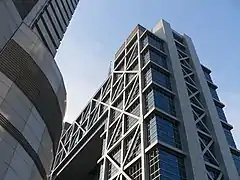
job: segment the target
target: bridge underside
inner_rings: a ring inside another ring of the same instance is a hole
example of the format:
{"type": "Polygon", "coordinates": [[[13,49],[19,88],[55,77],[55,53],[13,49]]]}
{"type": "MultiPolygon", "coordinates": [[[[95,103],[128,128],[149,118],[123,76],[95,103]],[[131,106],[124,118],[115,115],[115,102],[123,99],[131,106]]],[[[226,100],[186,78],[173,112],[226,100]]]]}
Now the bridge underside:
{"type": "Polygon", "coordinates": [[[83,148],[83,149],[76,154],[76,155],[67,165],[55,178],[55,180],[94,180],[98,178],[98,171],[97,160],[101,157],[102,147],[102,140],[100,137],[101,133],[103,132],[103,128],[101,128],[90,140],[83,148]]]}

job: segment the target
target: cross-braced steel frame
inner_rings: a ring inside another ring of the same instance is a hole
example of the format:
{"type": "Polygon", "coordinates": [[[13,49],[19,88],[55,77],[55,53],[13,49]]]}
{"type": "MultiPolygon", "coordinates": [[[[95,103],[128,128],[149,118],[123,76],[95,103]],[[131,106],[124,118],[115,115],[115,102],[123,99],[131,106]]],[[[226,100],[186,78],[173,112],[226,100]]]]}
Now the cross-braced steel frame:
{"type": "Polygon", "coordinates": [[[209,119],[205,110],[204,104],[201,101],[201,93],[198,88],[194,78],[195,74],[191,64],[191,59],[187,54],[187,53],[178,48],[177,50],[182,69],[182,70],[184,77],[190,102],[191,102],[191,107],[193,115],[196,125],[198,136],[200,142],[202,153],[203,158],[205,163],[206,172],[209,179],[210,180],[220,180],[223,178],[223,174],[220,169],[218,160],[217,159],[214,154],[214,146],[213,148],[214,142],[211,133],[211,132],[208,127],[208,123],[209,119]]]}
{"type": "Polygon", "coordinates": [[[105,130],[102,135],[103,141],[103,152],[102,157],[99,161],[103,170],[100,178],[107,179],[125,179],[129,180],[136,179],[142,179],[145,175],[145,168],[143,164],[145,164],[144,139],[146,139],[143,128],[143,109],[142,86],[141,69],[140,46],[139,42],[140,35],[138,26],[132,33],[122,47],[121,56],[123,57],[116,57],[116,60],[113,71],[104,84],[94,96],[75,122],[62,134],[52,170],[52,172],[56,171],[65,161],[68,156],[74,149],[91,130],[102,123],[105,124],[105,130]],[[138,172],[134,172],[137,168],[138,172]]]}

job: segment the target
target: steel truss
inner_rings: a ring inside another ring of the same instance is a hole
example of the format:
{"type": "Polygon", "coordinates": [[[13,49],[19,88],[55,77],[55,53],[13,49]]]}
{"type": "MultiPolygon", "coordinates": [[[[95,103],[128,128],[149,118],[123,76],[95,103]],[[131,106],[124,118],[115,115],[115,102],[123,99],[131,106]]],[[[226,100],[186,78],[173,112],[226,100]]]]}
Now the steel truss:
{"type": "Polygon", "coordinates": [[[181,65],[184,78],[188,93],[189,99],[191,103],[191,107],[195,122],[201,147],[203,158],[204,159],[206,172],[209,179],[210,180],[220,180],[223,178],[223,174],[220,169],[218,160],[215,156],[214,149],[214,142],[210,131],[207,123],[209,119],[208,118],[207,114],[206,114],[204,105],[201,100],[201,93],[198,89],[197,85],[194,78],[195,74],[193,69],[191,65],[191,58],[186,54],[188,53],[184,52],[178,48],[177,50],[181,65]]]}

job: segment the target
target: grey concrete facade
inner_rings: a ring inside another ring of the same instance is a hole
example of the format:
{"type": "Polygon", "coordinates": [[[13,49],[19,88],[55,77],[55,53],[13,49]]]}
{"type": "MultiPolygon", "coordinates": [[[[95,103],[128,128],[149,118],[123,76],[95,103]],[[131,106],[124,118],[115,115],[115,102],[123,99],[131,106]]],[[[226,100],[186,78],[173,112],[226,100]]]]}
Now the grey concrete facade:
{"type": "Polygon", "coordinates": [[[20,0],[2,0],[0,3],[0,22],[1,26],[0,31],[0,179],[5,180],[46,180],[50,170],[61,133],[62,127],[62,121],[65,113],[66,103],[66,91],[62,76],[54,59],[55,55],[74,11],[79,0],[69,0],[65,1],[57,0],[34,0],[30,1],[20,0]],[[68,19],[63,23],[58,14],[62,15],[66,11],[68,11],[68,19]]]}
{"type": "Polygon", "coordinates": [[[220,100],[216,91],[217,87],[212,80],[210,75],[211,71],[200,63],[191,39],[186,34],[182,35],[173,30],[168,22],[162,20],[150,31],[139,25],[134,29],[115,55],[115,59],[112,72],[80,114],[77,120],[70,125],[68,124],[62,134],[51,173],[52,179],[61,180],[69,179],[74,180],[121,180],[159,180],[163,179],[174,180],[238,180],[240,173],[240,152],[237,148],[231,133],[232,126],[228,123],[223,111],[224,105],[220,100]]]}

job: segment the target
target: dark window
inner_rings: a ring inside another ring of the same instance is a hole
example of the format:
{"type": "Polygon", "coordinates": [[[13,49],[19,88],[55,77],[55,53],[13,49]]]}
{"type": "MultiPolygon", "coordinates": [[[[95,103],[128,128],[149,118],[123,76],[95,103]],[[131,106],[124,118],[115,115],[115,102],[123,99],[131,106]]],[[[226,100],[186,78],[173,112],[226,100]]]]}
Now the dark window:
{"type": "Polygon", "coordinates": [[[142,180],[142,167],[141,162],[139,159],[137,162],[132,165],[126,170],[127,174],[132,178],[130,179],[137,180],[142,180]]]}
{"type": "Polygon", "coordinates": [[[161,116],[154,116],[148,123],[148,140],[149,144],[157,140],[159,140],[173,146],[178,148],[181,149],[181,145],[179,133],[178,129],[177,124],[170,121],[166,118],[161,116]]]}
{"type": "Polygon", "coordinates": [[[155,52],[151,50],[147,51],[143,56],[143,63],[144,65],[148,63],[148,61],[152,60],[150,61],[154,62],[159,65],[166,69],[167,69],[167,65],[166,58],[164,55],[160,55],[160,54],[155,52]]]}
{"type": "Polygon", "coordinates": [[[175,116],[176,112],[175,114],[175,109],[173,99],[173,97],[164,91],[162,90],[154,90],[154,99],[156,107],[170,114],[175,116]]]}
{"type": "Polygon", "coordinates": [[[213,98],[219,101],[219,99],[218,95],[216,91],[213,87],[209,86],[209,88],[213,98]]]}
{"type": "Polygon", "coordinates": [[[205,77],[208,81],[212,82],[212,81],[211,77],[209,73],[203,70],[205,77]]]}
{"type": "Polygon", "coordinates": [[[34,6],[38,1],[39,0],[13,0],[13,4],[14,3],[16,8],[20,15],[23,20],[28,14],[34,6]]]}
{"type": "MultiPolygon", "coordinates": [[[[213,168],[209,166],[206,166],[206,168],[209,174],[208,176],[208,178],[210,174],[211,178],[212,179],[217,180],[219,176],[220,172],[220,171],[213,168]]],[[[208,179],[210,180],[210,178],[208,179]]]]}
{"type": "Polygon", "coordinates": [[[145,97],[145,103],[146,109],[146,113],[152,108],[154,107],[154,97],[153,90],[151,89],[147,91],[145,97]]]}
{"type": "Polygon", "coordinates": [[[157,83],[163,86],[168,89],[171,89],[170,78],[168,75],[161,71],[157,69],[153,68],[152,69],[152,80],[157,83]]]}
{"type": "Polygon", "coordinates": [[[240,177],[240,156],[238,155],[232,154],[233,159],[239,175],[240,177]]]}
{"type": "Polygon", "coordinates": [[[143,65],[147,64],[150,60],[150,55],[149,51],[148,51],[144,53],[143,56],[143,65]]]}
{"type": "Polygon", "coordinates": [[[149,44],[158,49],[164,52],[164,47],[163,43],[164,43],[163,41],[155,37],[149,36],[149,35],[145,37],[142,42],[142,47],[144,47],[148,44],[149,44]]]}
{"type": "Polygon", "coordinates": [[[179,43],[180,42],[175,42],[177,49],[179,49],[184,52],[186,52],[186,50],[185,46],[179,43]]]}
{"type": "Polygon", "coordinates": [[[226,122],[227,121],[226,118],[225,114],[222,108],[216,105],[216,109],[220,119],[226,122]]]}
{"type": "Polygon", "coordinates": [[[175,33],[173,33],[173,35],[174,39],[183,44],[184,44],[184,41],[183,37],[182,37],[179,35],[175,33]]]}
{"type": "Polygon", "coordinates": [[[163,90],[157,89],[150,89],[146,91],[145,97],[146,113],[153,107],[155,106],[160,109],[170,114],[175,116],[176,115],[175,108],[172,95],[171,95],[163,90]]]}
{"type": "Polygon", "coordinates": [[[152,75],[151,68],[148,68],[144,73],[144,85],[145,87],[150,83],[152,79],[152,75]]]}
{"type": "Polygon", "coordinates": [[[163,67],[167,69],[167,67],[166,58],[164,56],[157,53],[153,51],[150,51],[150,60],[163,67]]]}
{"type": "Polygon", "coordinates": [[[229,145],[236,148],[236,145],[233,138],[231,131],[225,128],[223,128],[227,141],[229,145]]]}
{"type": "Polygon", "coordinates": [[[150,174],[149,172],[150,178],[150,180],[162,179],[165,180],[186,180],[186,176],[185,171],[184,162],[183,158],[181,158],[177,156],[164,151],[160,149],[154,149],[149,155],[149,166],[150,174]]]}

